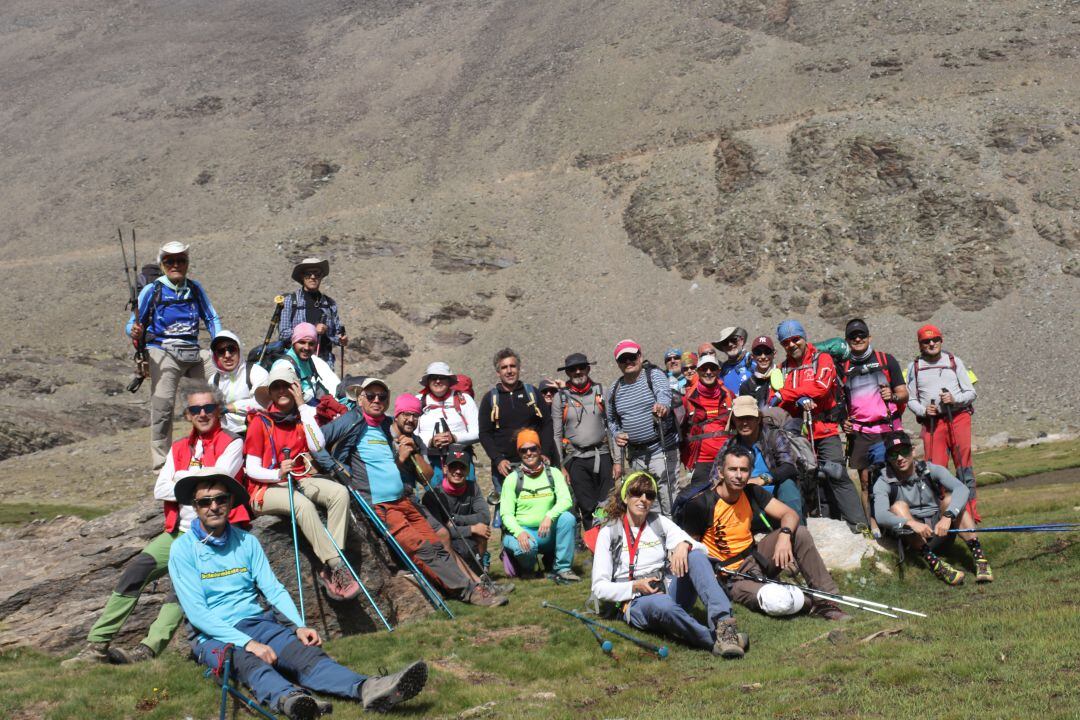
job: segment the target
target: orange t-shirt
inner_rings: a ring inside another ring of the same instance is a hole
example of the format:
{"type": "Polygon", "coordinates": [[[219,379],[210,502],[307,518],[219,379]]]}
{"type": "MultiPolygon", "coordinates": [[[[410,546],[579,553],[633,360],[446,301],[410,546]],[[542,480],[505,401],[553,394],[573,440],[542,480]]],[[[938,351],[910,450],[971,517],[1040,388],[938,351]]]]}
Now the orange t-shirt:
{"type": "Polygon", "coordinates": [[[701,539],[711,557],[722,562],[738,555],[751,546],[754,540],[751,530],[752,512],[751,505],[745,493],[740,493],[738,500],[732,506],[718,496],[714,508],[712,522],[701,539]]]}

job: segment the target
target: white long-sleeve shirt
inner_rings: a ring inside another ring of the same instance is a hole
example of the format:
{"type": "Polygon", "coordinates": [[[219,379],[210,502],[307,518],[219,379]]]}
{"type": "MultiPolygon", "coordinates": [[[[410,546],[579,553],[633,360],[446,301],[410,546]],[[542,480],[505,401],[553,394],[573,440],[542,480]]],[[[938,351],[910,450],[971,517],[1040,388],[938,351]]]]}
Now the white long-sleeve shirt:
{"type": "Polygon", "coordinates": [[[253,396],[254,388],[267,384],[268,371],[258,364],[251,366],[250,379],[250,386],[247,382],[247,363],[241,363],[236,369],[228,373],[219,370],[210,377],[209,384],[221,392],[227,405],[233,404],[235,412],[222,413],[222,426],[227,430],[234,433],[242,433],[246,431],[246,417],[248,412],[262,409],[253,396]]]}
{"type": "MultiPolygon", "coordinates": [[[[605,524],[597,535],[592,571],[592,592],[600,601],[623,602],[639,596],[633,589],[633,583],[629,577],[629,546],[626,538],[623,539],[618,572],[613,574],[613,558],[610,551],[611,543],[611,532],[625,533],[621,520],[615,524],[605,524]]],[[[635,577],[640,578],[656,571],[666,569],[668,553],[672,552],[683,542],[691,543],[691,549],[704,549],[703,545],[694,540],[671,520],[661,515],[657,515],[666,536],[666,544],[662,545],[661,540],[647,524],[643,530],[635,559],[635,577]]],[[[637,527],[630,527],[636,537],[637,527]]]]}
{"type": "MultiPolygon", "coordinates": [[[[178,472],[174,465],[173,452],[169,452],[165,463],[159,472],[154,487],[154,498],[163,501],[176,501],[174,490],[178,472]]],[[[243,439],[236,438],[226,446],[225,450],[218,458],[213,467],[235,478],[239,471],[243,460],[243,439]]],[[[182,532],[187,532],[192,521],[196,516],[194,509],[191,505],[181,505],[179,511],[179,518],[178,529],[182,532]]],[[[203,452],[202,439],[196,441],[193,458],[200,458],[203,452]]],[[[184,468],[181,472],[188,469],[184,468]]]]}
{"type": "Polygon", "coordinates": [[[455,438],[454,443],[462,445],[470,445],[479,441],[479,422],[478,407],[474,399],[466,393],[460,393],[460,407],[455,409],[454,393],[450,392],[443,400],[439,400],[428,394],[418,395],[423,405],[422,415],[419,420],[416,433],[427,446],[429,455],[442,454],[431,445],[436,423],[445,419],[451,432],[455,438]]]}
{"type": "MultiPolygon", "coordinates": [[[[302,405],[299,409],[300,420],[302,424],[309,451],[322,448],[325,443],[324,436],[316,421],[316,407],[308,405],[302,405]]],[[[263,483],[276,484],[283,481],[278,474],[278,470],[274,468],[267,468],[262,465],[262,458],[248,453],[244,461],[245,473],[249,478],[263,483]]]]}

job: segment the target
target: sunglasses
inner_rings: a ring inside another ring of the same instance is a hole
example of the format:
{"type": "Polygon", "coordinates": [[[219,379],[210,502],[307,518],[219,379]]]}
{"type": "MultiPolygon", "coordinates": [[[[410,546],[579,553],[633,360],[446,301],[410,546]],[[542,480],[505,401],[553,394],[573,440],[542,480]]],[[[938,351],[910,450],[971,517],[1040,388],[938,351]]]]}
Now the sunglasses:
{"type": "Polygon", "coordinates": [[[921,345],[927,345],[941,343],[943,338],[937,337],[936,338],[932,338],[920,340],[919,343],[921,345]]]}
{"type": "Polygon", "coordinates": [[[172,266],[187,265],[189,260],[185,257],[167,257],[162,259],[161,264],[168,266],[172,266]]]}
{"type": "Polygon", "coordinates": [[[429,376],[428,381],[430,384],[439,383],[446,384],[450,384],[456,380],[456,378],[451,378],[444,376],[429,376]]]}
{"type": "Polygon", "coordinates": [[[552,397],[558,393],[558,389],[546,389],[541,392],[542,395],[552,397]]]}
{"type": "Polygon", "coordinates": [[[229,505],[231,501],[231,495],[227,494],[221,494],[217,495],[199,498],[194,501],[196,506],[204,509],[209,508],[214,505],[225,506],[229,505]]]}
{"type": "Polygon", "coordinates": [[[519,455],[534,454],[538,454],[541,450],[536,446],[524,446],[518,449],[519,455]]]}
{"type": "Polygon", "coordinates": [[[314,278],[318,279],[322,277],[321,271],[307,271],[302,274],[302,277],[307,278],[314,278]]]}
{"type": "Polygon", "coordinates": [[[852,341],[859,342],[867,339],[870,335],[860,332],[851,334],[847,338],[848,342],[852,341]]]}
{"type": "Polygon", "coordinates": [[[771,356],[775,354],[774,351],[766,347],[760,347],[752,349],[752,355],[756,357],[759,356],[771,356]]]}
{"type": "Polygon", "coordinates": [[[637,491],[629,491],[628,494],[629,497],[642,497],[650,501],[654,501],[656,498],[656,492],[652,490],[641,490],[637,491]]]}
{"type": "Polygon", "coordinates": [[[633,354],[624,354],[615,360],[619,365],[628,364],[637,361],[640,357],[640,353],[633,354]]]}
{"type": "Polygon", "coordinates": [[[362,395],[370,402],[380,402],[384,403],[388,400],[389,394],[385,392],[366,391],[362,395]]]}
{"type": "Polygon", "coordinates": [[[579,365],[566,368],[566,373],[569,375],[575,375],[581,373],[585,373],[588,371],[588,367],[584,365],[579,365]]]}
{"type": "Polygon", "coordinates": [[[797,344],[803,340],[803,338],[795,336],[781,341],[781,345],[785,347],[789,347],[797,344]]]}
{"type": "Polygon", "coordinates": [[[214,414],[218,409],[218,404],[214,403],[207,403],[209,404],[197,405],[191,405],[187,406],[187,412],[193,416],[197,416],[205,412],[208,416],[214,414]]]}
{"type": "Polygon", "coordinates": [[[222,355],[232,355],[239,354],[239,348],[234,345],[225,345],[223,346],[219,346],[214,350],[215,354],[222,355]]]}
{"type": "Polygon", "coordinates": [[[697,373],[700,375],[714,375],[718,374],[718,368],[710,366],[705,366],[697,369],[697,373]]]}

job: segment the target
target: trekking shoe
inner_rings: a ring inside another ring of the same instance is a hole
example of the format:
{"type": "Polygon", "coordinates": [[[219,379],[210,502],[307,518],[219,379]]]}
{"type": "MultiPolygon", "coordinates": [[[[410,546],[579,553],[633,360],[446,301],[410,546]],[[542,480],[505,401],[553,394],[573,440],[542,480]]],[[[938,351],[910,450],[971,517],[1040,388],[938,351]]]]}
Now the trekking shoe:
{"type": "Polygon", "coordinates": [[[369,677],[360,686],[359,698],[365,711],[375,712],[387,712],[396,705],[417,695],[424,687],[427,677],[427,665],[422,661],[416,661],[398,673],[391,675],[369,677]]]}
{"type": "Polygon", "coordinates": [[[475,584],[464,600],[468,604],[485,607],[489,607],[502,606],[508,604],[508,598],[489,589],[481,584],[475,584]]]}
{"type": "Polygon", "coordinates": [[[976,570],[976,574],[975,578],[977,583],[988,583],[993,581],[993,573],[986,558],[976,558],[975,562],[976,570]]]}
{"type": "Polygon", "coordinates": [[[149,660],[155,658],[153,650],[143,643],[138,643],[131,649],[118,648],[110,647],[107,651],[109,661],[114,664],[132,664],[149,660]]]}
{"type": "Polygon", "coordinates": [[[278,701],[278,710],[291,720],[317,720],[320,715],[319,705],[313,697],[299,690],[292,690],[278,701]]]}
{"type": "Polygon", "coordinates": [[[501,583],[497,583],[491,582],[488,586],[493,592],[499,595],[507,596],[513,592],[516,588],[515,584],[511,582],[501,583]]]}
{"type": "MultiPolygon", "coordinates": [[[[712,650],[712,654],[728,659],[739,659],[744,657],[745,651],[743,636],[738,631],[735,619],[730,616],[717,626],[717,635],[712,650]]],[[[749,644],[748,637],[746,637],[745,646],[749,644]]]]}
{"type": "Polygon", "coordinates": [[[852,616],[843,611],[837,604],[823,600],[815,599],[809,612],[810,615],[820,617],[829,621],[842,622],[851,620],[852,616]]]}
{"type": "Polygon", "coordinates": [[[333,706],[331,702],[318,698],[313,697],[317,706],[320,715],[328,715],[333,713],[333,706]]]}
{"type": "Polygon", "coordinates": [[[319,580],[328,596],[335,601],[346,601],[355,598],[360,592],[359,585],[343,564],[331,569],[327,565],[320,569],[318,573],[319,580]]]}
{"type": "Polygon", "coordinates": [[[963,572],[953,567],[938,557],[936,561],[931,567],[932,571],[937,577],[950,586],[957,586],[963,583],[965,576],[963,572]]]}
{"type": "Polygon", "coordinates": [[[553,573],[552,579],[553,579],[559,584],[567,584],[581,581],[580,575],[579,576],[571,570],[567,569],[553,573]]]}
{"type": "Polygon", "coordinates": [[[501,496],[498,490],[493,489],[489,493],[486,498],[487,504],[491,506],[498,506],[501,500],[501,496]]]}
{"type": "Polygon", "coordinates": [[[64,668],[70,668],[85,664],[100,663],[105,663],[109,662],[108,650],[109,646],[109,642],[88,642],[78,654],[68,659],[61,662],[60,666],[64,668]]]}

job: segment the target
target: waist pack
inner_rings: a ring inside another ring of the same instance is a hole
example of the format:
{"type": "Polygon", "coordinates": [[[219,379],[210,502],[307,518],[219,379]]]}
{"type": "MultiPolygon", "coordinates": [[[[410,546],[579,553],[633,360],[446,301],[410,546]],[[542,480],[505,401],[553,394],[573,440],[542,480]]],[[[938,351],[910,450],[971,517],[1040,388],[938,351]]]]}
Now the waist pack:
{"type": "Polygon", "coordinates": [[[199,347],[167,345],[163,345],[162,349],[179,362],[187,364],[201,362],[200,350],[199,347]]]}

